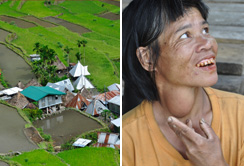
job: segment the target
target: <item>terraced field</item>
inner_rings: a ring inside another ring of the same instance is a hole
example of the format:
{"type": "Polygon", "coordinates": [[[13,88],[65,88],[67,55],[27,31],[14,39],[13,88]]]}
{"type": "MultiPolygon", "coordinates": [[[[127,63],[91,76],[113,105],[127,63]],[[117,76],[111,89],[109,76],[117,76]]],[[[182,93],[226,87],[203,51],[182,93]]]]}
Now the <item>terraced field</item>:
{"type": "Polygon", "coordinates": [[[115,83],[119,83],[120,73],[120,65],[119,61],[120,57],[120,39],[119,1],[94,1],[58,1],[49,5],[45,5],[44,1],[3,1],[0,5],[0,29],[10,32],[10,34],[14,34],[15,38],[4,42],[8,45],[13,45],[18,47],[23,52],[23,56],[28,58],[30,54],[34,54],[33,49],[36,42],[47,45],[51,48],[55,50],[60,59],[66,66],[68,65],[63,56],[64,54],[64,47],[67,46],[74,49],[70,52],[70,62],[77,62],[75,54],[79,52],[83,53],[83,48],[78,48],[77,44],[77,40],[86,40],[88,42],[85,48],[85,64],[89,66],[89,71],[92,75],[88,77],[99,90],[103,90],[104,85],[107,86],[115,83]],[[60,42],[63,47],[61,48],[59,44],[60,42]]]}

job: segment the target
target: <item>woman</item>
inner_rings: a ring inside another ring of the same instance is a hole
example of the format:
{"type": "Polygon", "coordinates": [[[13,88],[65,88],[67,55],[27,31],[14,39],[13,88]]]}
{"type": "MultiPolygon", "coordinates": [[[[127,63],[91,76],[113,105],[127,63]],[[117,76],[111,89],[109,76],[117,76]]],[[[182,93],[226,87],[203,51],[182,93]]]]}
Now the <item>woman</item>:
{"type": "Polygon", "coordinates": [[[124,166],[162,165],[167,166],[173,165],[200,166],[225,166],[229,165],[234,166],[244,165],[244,131],[242,119],[244,116],[244,97],[240,95],[225,92],[209,88],[217,82],[216,59],[218,47],[216,41],[209,33],[209,26],[207,21],[208,13],[208,9],[204,3],[200,0],[133,0],[123,12],[123,40],[123,78],[125,82],[125,86],[132,84],[139,98],[144,99],[141,104],[123,116],[122,143],[122,162],[124,166]]]}

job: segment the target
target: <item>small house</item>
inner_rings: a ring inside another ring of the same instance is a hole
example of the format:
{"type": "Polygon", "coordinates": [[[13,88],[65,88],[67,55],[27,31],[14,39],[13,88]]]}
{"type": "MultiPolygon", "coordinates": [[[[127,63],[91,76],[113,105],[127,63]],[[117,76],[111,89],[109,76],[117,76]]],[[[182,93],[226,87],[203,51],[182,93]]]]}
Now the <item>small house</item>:
{"type": "Polygon", "coordinates": [[[86,110],[86,114],[87,113],[93,116],[99,116],[104,110],[108,110],[108,108],[103,105],[102,102],[101,102],[98,100],[93,100],[88,106],[86,110]]]}
{"type": "Polygon", "coordinates": [[[83,88],[84,87],[87,89],[91,89],[95,88],[92,84],[85,76],[81,75],[81,76],[77,78],[75,82],[72,84],[76,87],[75,88],[79,90],[83,88]]]}
{"type": "Polygon", "coordinates": [[[109,110],[110,110],[114,113],[118,115],[120,115],[120,96],[116,96],[112,98],[113,99],[108,100],[108,106],[109,110]]]}
{"type": "Polygon", "coordinates": [[[22,91],[21,93],[26,97],[33,101],[39,102],[38,103],[38,108],[44,110],[47,114],[49,113],[53,113],[60,109],[60,106],[62,102],[61,95],[65,95],[66,94],[62,92],[47,86],[43,87],[30,86],[22,91]]]}
{"type": "Polygon", "coordinates": [[[3,100],[7,100],[11,99],[14,95],[23,90],[23,89],[16,87],[12,87],[14,88],[5,89],[1,91],[0,92],[0,99],[3,100]]]}
{"type": "Polygon", "coordinates": [[[71,93],[74,89],[74,88],[70,80],[71,79],[67,79],[54,83],[47,83],[46,87],[47,86],[48,86],[59,91],[66,93],[66,92],[68,89],[71,93]]]}
{"type": "Polygon", "coordinates": [[[66,106],[66,107],[70,107],[75,108],[81,110],[83,110],[87,108],[87,107],[90,103],[87,99],[80,94],[78,93],[66,106]]]}
{"type": "Polygon", "coordinates": [[[111,91],[115,90],[120,91],[120,84],[115,83],[107,87],[109,91],[111,91]]]}
{"type": "Polygon", "coordinates": [[[116,90],[111,91],[107,92],[106,92],[98,95],[94,98],[97,99],[103,102],[103,104],[107,105],[108,104],[108,100],[109,100],[115,97],[116,96],[120,96],[120,92],[116,90]]]}
{"type": "Polygon", "coordinates": [[[31,61],[37,61],[41,60],[40,55],[38,54],[32,54],[30,55],[31,61]]]}
{"type": "Polygon", "coordinates": [[[57,72],[57,73],[61,73],[66,72],[67,68],[60,60],[58,57],[59,56],[55,56],[56,61],[54,61],[52,65],[55,66],[56,66],[57,72]]]}
{"type": "Polygon", "coordinates": [[[81,65],[81,64],[78,60],[78,63],[68,72],[74,77],[78,77],[82,75],[83,76],[90,75],[90,73],[88,71],[88,66],[85,66],[81,65]]]}

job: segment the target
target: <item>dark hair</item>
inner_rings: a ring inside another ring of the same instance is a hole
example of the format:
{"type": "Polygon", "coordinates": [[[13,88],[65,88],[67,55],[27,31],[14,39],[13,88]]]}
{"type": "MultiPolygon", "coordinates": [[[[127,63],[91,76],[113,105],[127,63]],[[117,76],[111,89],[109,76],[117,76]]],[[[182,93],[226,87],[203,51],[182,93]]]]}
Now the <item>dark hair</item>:
{"type": "Polygon", "coordinates": [[[198,9],[204,19],[207,20],[208,14],[208,7],[200,0],[134,0],[123,10],[122,19],[122,63],[123,79],[125,82],[125,87],[127,83],[131,84],[138,95],[139,98],[150,100],[158,100],[158,95],[157,88],[155,82],[155,73],[144,70],[139,61],[136,55],[136,51],[138,47],[146,47],[147,45],[149,51],[150,51],[153,68],[154,69],[161,51],[157,40],[159,36],[164,30],[165,26],[170,23],[175,21],[186,13],[188,9],[194,7],[198,9]]]}

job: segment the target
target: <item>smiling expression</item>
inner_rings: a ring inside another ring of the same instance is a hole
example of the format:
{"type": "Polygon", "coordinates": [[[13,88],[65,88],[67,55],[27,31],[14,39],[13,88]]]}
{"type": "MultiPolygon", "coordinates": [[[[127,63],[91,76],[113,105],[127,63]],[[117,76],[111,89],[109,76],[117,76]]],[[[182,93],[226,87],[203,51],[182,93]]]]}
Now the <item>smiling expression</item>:
{"type": "Polygon", "coordinates": [[[218,78],[216,68],[216,64],[215,62],[217,54],[218,47],[216,41],[209,33],[209,26],[207,21],[203,19],[199,11],[195,8],[191,8],[181,17],[176,21],[167,25],[163,33],[159,36],[158,40],[160,48],[160,55],[157,62],[155,69],[155,78],[157,86],[167,83],[180,86],[199,87],[213,86],[216,83],[218,78]]]}

